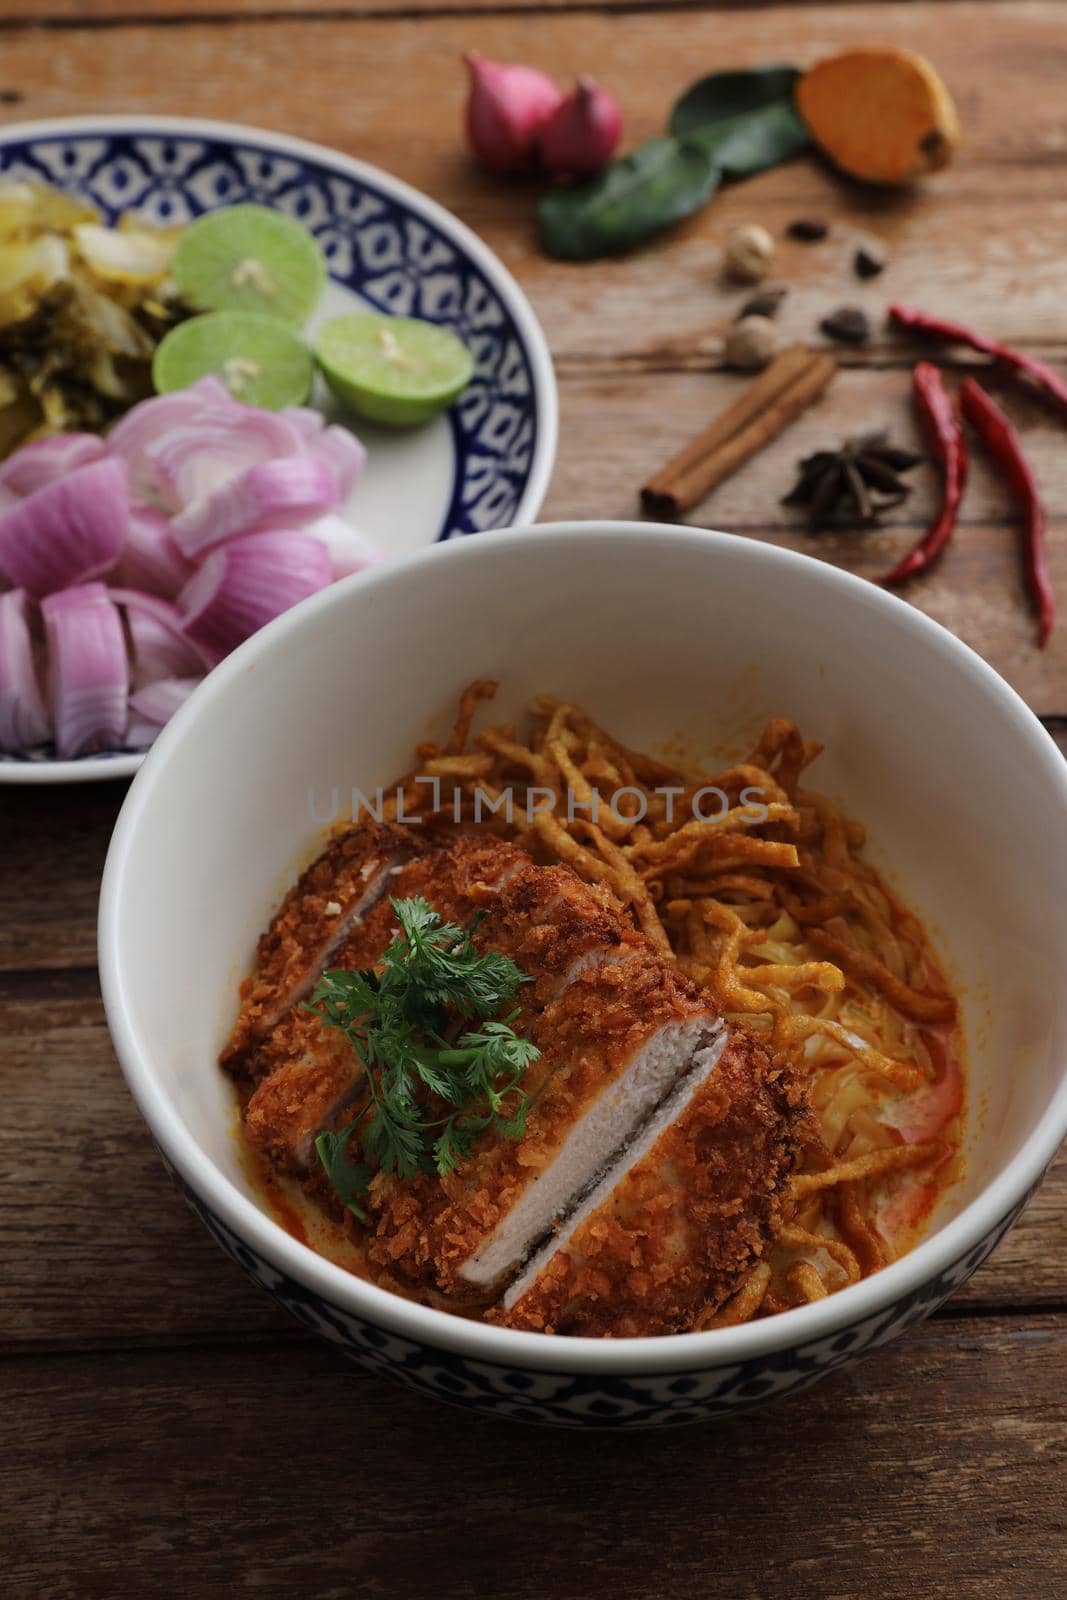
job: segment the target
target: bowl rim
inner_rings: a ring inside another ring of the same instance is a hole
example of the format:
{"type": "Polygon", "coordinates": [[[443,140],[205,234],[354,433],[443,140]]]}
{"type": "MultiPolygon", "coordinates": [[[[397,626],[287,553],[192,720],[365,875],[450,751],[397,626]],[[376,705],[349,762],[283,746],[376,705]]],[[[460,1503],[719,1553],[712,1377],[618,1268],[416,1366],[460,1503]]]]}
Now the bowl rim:
{"type": "MultiPolygon", "coordinates": [[[[492,284],[509,311],[530,363],[536,407],[537,427],[528,479],[515,511],[514,525],[528,524],[537,516],[548,488],[557,454],[559,410],[557,383],[547,338],[527,294],[499,256],[465,223],[437,201],[400,178],[343,151],[290,134],[218,119],[133,113],[88,115],[30,120],[0,125],[0,153],[8,144],[68,135],[143,133],[147,137],[172,135],[236,142],[241,138],[305,160],[326,161],[403,202],[417,215],[422,213],[462,249],[492,284]]],[[[144,762],[144,752],[120,752],[76,760],[0,761],[0,786],[93,782],[132,777],[144,762]]]]}
{"type": "MultiPolygon", "coordinates": [[[[154,1080],[151,1046],[134,1026],[118,951],[127,860],[134,834],[166,777],[168,756],[192,728],[200,708],[291,635],[313,627],[319,615],[360,593],[404,583],[408,574],[429,562],[477,560],[480,540],[447,542],[345,580],[315,595],[267,625],[218,666],[162,732],[128,793],[112,837],[102,880],[99,917],[99,956],[102,991],[112,1037],[126,1081],[162,1153],[190,1189],[223,1224],[275,1268],[338,1309],[402,1337],[498,1368],[599,1376],[697,1371],[731,1366],[840,1334],[905,1300],[966,1257],[1023,1203],[1067,1135],[1067,1066],[1042,1120],[1007,1164],[953,1220],[882,1271],[817,1302],[756,1322],[709,1331],[605,1341],[496,1328],[411,1302],[348,1273],[291,1236],[215,1167],[154,1080]]],[[[1028,705],[976,652],[912,605],[866,581],[811,557],[764,542],[690,527],[621,521],[571,521],[510,529],[488,535],[497,550],[535,542],[548,546],[575,542],[672,544],[711,553],[731,545],[759,568],[813,572],[848,604],[881,615],[933,657],[963,668],[979,691],[1022,725],[1033,740],[1034,775],[1057,791],[1067,820],[1067,762],[1028,705]]]]}

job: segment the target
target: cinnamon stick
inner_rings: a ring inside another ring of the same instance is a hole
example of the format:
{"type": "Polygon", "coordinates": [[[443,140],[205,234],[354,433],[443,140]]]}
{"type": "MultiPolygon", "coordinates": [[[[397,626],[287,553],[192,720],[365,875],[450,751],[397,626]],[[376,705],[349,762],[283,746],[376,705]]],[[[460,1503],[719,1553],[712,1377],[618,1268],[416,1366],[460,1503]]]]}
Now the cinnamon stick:
{"type": "Polygon", "coordinates": [[[837,370],[834,358],[796,346],[778,356],[744,393],[641,489],[643,509],[654,514],[674,516],[692,507],[712,489],[775,437],[825,390],[837,370]]]}

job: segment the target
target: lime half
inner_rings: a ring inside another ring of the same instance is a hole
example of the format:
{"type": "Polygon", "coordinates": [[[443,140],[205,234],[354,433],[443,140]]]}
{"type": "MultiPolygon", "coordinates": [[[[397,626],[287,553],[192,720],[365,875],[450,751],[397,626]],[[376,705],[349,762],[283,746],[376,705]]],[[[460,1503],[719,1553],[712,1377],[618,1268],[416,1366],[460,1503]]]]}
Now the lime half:
{"type": "Polygon", "coordinates": [[[156,349],[152,370],[153,382],[159,394],[186,388],[209,373],[219,376],[239,402],[272,410],[304,403],[310,392],[314,370],[311,354],[295,331],[277,318],[249,312],[223,311],[196,316],[170,329],[156,349]]]}
{"type": "Polygon", "coordinates": [[[331,320],[320,329],[314,350],[328,384],[341,401],[369,420],[400,426],[426,422],[452,403],[469,383],[473,373],[473,360],[465,345],[451,332],[423,320],[370,313],[345,315],[331,320]]]}
{"type": "Polygon", "coordinates": [[[200,310],[236,310],[261,312],[302,326],[318,302],[326,280],[325,260],[315,239],[299,222],[261,205],[240,204],[202,216],[184,229],[169,269],[184,300],[200,310]]]}

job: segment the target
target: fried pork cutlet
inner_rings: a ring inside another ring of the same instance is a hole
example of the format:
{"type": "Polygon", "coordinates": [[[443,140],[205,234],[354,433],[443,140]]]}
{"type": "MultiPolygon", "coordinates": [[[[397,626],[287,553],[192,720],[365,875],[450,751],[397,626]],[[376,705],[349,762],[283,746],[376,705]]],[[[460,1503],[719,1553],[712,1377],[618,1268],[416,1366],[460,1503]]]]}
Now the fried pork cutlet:
{"type": "Polygon", "coordinates": [[[369,1270],[418,1294],[485,1309],[502,1325],[562,1332],[616,1335],[665,1332],[691,1325],[697,1311],[728,1296],[776,1226],[779,1189],[794,1161],[802,1108],[796,1083],[747,1034],[728,1028],[714,1008],[632,925],[616,898],[561,866],[537,867],[523,850],[487,836],[464,837],[434,849],[396,836],[400,829],[355,830],[310,868],[261,943],[259,964],[222,1063],[257,1084],[245,1109],[246,1135],[280,1170],[307,1173],[318,1132],[346,1120],[361,1093],[363,1067],[345,1039],[294,1000],[306,996],[324,966],[374,966],[397,931],[391,900],[420,894],[446,919],[466,926],[478,912],[475,943],[510,955],[526,975],[514,1024],[542,1052],[522,1080],[530,1102],[525,1131],[516,1142],[489,1131],[458,1170],[443,1177],[376,1175],[367,1197],[369,1270]],[[341,938],[324,930],[322,918],[344,906],[341,938]],[[358,895],[355,878],[375,886],[358,895]]]}
{"type": "MultiPolygon", "coordinates": [[[[261,1013],[275,1020],[243,1043],[239,1058],[244,1074],[257,1083],[243,1112],[248,1140],[285,1172],[299,1175],[309,1170],[315,1138],[359,1100],[364,1080],[363,1065],[344,1038],[303,1005],[281,1005],[279,993],[266,989],[268,979],[259,976],[261,1013]]],[[[481,841],[472,840],[470,849],[449,855],[450,873],[443,872],[444,852],[428,852],[402,862],[399,847],[386,853],[386,877],[375,900],[348,921],[323,962],[320,929],[303,915],[308,897],[300,899],[301,921],[290,937],[289,967],[319,974],[328,967],[353,970],[375,966],[399,930],[391,900],[419,894],[431,896],[439,909],[448,901],[447,917],[467,922],[473,914],[480,891],[491,891],[479,869],[485,866],[492,879],[502,879],[529,861],[525,853],[509,846],[487,856],[481,841]]],[[[316,894],[328,893],[328,874],[337,858],[332,846],[313,866],[316,894]]],[[[232,1044],[223,1055],[222,1064],[229,1067],[234,1055],[232,1044]]],[[[236,1028],[239,1036],[245,1016],[243,1009],[236,1028]]]]}
{"type": "MultiPolygon", "coordinates": [[[[638,939],[627,926],[620,907],[604,891],[583,885],[569,869],[537,868],[524,850],[500,841],[472,835],[435,850],[425,850],[403,864],[393,859],[377,900],[357,918],[350,918],[341,943],[330,946],[327,965],[352,970],[374,966],[399,930],[391,901],[421,894],[446,919],[466,926],[477,913],[483,918],[474,936],[478,946],[508,952],[530,980],[517,995],[520,1031],[566,983],[569,970],[592,954],[607,955],[638,939]]],[[[345,1041],[303,1005],[282,1005],[283,993],[271,988],[265,962],[257,973],[258,1033],[248,1031],[248,1008],[243,1006],[233,1041],[222,1056],[223,1065],[256,1083],[243,1115],[249,1141],[285,1172],[300,1174],[308,1168],[316,1136],[359,1099],[363,1066],[345,1041]]],[[[288,953],[281,985],[290,985],[292,972],[323,971],[321,929],[307,913],[308,895],[289,899],[272,926],[271,950],[284,940],[277,923],[288,918],[284,941],[288,953]]],[[[317,897],[328,896],[328,872],[338,858],[333,845],[309,871],[317,897]]],[[[340,859],[347,874],[360,853],[351,849],[340,859]]]]}
{"type": "Polygon", "coordinates": [[[360,1098],[364,1080],[363,1066],[355,1061],[350,1045],[338,1031],[322,1028],[312,1013],[287,1018],[279,1028],[291,1045],[292,1054],[262,1078],[245,1106],[243,1121],[247,1140],[283,1172],[299,1175],[307,1172],[312,1164],[315,1139],[360,1098]]]}
{"type": "Polygon", "coordinates": [[[586,1336],[643,1336],[685,1331],[702,1309],[716,1307],[731,1294],[777,1228],[783,1187],[797,1155],[796,1125],[803,1112],[798,1084],[749,1035],[734,1029],[725,1048],[697,1053],[695,1069],[672,1090],[621,1158],[593,1188],[514,1280],[488,1319],[512,1328],[586,1336]]]}
{"type": "Polygon", "coordinates": [[[406,1182],[380,1174],[371,1185],[368,1204],[373,1230],[367,1249],[371,1262],[447,1293],[492,1299],[595,1178],[616,1158],[700,1051],[719,1052],[725,1039],[723,1022],[672,966],[639,937],[624,955],[585,966],[524,1030],[542,1052],[523,1080],[532,1101],[523,1136],[517,1142],[487,1134],[459,1170],[445,1177],[421,1176],[406,1182]]]}
{"type": "Polygon", "coordinates": [[[390,888],[394,868],[406,862],[421,846],[411,829],[371,824],[352,829],[335,839],[301,876],[258,942],[254,974],[242,986],[241,1005],[237,1021],[219,1061],[234,1078],[254,1078],[257,1047],[291,1009],[310,994],[316,982],[349,937],[390,888]]]}

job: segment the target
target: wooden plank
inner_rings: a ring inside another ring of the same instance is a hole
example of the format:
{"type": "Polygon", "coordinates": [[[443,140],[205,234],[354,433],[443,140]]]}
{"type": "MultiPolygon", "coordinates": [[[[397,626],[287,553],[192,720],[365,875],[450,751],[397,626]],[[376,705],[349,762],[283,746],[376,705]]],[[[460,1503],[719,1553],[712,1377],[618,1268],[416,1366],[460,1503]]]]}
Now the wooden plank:
{"type": "MultiPolygon", "coordinates": [[[[386,18],[187,24],[174,34],[149,25],[61,30],[62,49],[50,28],[16,28],[5,39],[0,88],[23,96],[6,120],[110,111],[172,112],[263,123],[335,146],[386,166],[464,212],[501,214],[504,195],[523,210],[534,189],[504,185],[477,172],[462,151],[458,127],[465,82],[458,58],[473,47],[496,59],[531,59],[564,80],[591,67],[625,101],[628,140],[635,141],[662,131],[671,100],[703,66],[813,59],[833,48],[878,38],[924,51],[937,61],[960,103],[967,139],[957,164],[926,191],[871,197],[823,176],[813,162],[781,170],[744,194],[774,194],[804,204],[814,194],[836,195],[890,220],[905,212],[925,218],[923,195],[984,194],[989,210],[970,222],[961,258],[980,247],[1001,202],[1024,195],[1059,200],[1064,151],[1056,88],[1061,81],[1067,45],[1056,0],[1035,0],[1021,8],[1009,0],[958,3],[775,7],[687,13],[675,26],[656,13],[617,17],[597,11],[422,18],[417,27],[396,27],[386,18]],[[990,71],[990,38],[996,37],[997,72],[990,71]]],[[[1036,258],[1027,237],[1017,241],[1021,280],[1036,258]]],[[[696,228],[712,230],[725,202],[720,199],[696,228]]]]}
{"type": "MultiPolygon", "coordinates": [[[[65,32],[61,51],[49,29],[15,31],[5,39],[0,92],[21,97],[3,108],[3,121],[109,111],[174,112],[268,124],[361,156],[428,191],[483,233],[530,292],[558,358],[614,360],[623,355],[651,366],[704,364],[713,358],[717,336],[743,297],[716,282],[721,242],[735,223],[757,217],[779,235],[795,215],[818,212],[840,223],[838,235],[819,247],[783,243],[779,267],[794,289],[783,318],[790,336],[810,336],[822,315],[841,300],[858,300],[879,314],[891,296],[966,315],[1005,338],[1062,351],[1066,346],[1059,262],[1065,215],[1062,143],[1054,87],[1067,65],[1067,42],[1054,4],[971,4],[856,7],[776,7],[760,11],[758,28],[746,12],[686,13],[685,27],[667,27],[655,16],[614,17],[578,12],[546,17],[424,18],[417,27],[396,28],[386,20],[183,26],[179,36],[147,25],[65,32]],[[536,244],[536,184],[500,182],[480,172],[464,152],[459,127],[465,82],[458,57],[473,44],[499,58],[534,56],[562,78],[590,61],[624,99],[630,140],[662,131],[670,100],[692,79],[695,60],[744,62],[812,55],[838,39],[867,38],[875,25],[882,37],[903,38],[936,56],[960,98],[969,137],[952,171],[912,193],[883,193],[845,184],[814,156],[722,191],[700,216],[659,243],[612,262],[550,263],[536,244]],[[882,235],[893,253],[889,271],[872,285],[858,286],[849,265],[857,228],[882,235]],[[1006,70],[987,71],[989,26],[995,26],[1006,70]],[[240,73],[219,72],[218,61],[240,58],[240,73]],[[160,75],[157,57],[168,49],[168,72],[160,75]]],[[[881,340],[876,358],[905,360],[907,346],[881,340]]]]}
{"type": "Polygon", "coordinates": [[[96,901],[110,833],[129,784],[123,782],[45,788],[0,786],[0,970],[96,965],[96,901]]]}
{"type": "Polygon", "coordinates": [[[586,1600],[593,1592],[630,1600],[696,1600],[714,1591],[738,1600],[853,1600],[876,1592],[887,1600],[1059,1599],[1067,1553],[1063,1486],[1067,1441],[1061,1379],[1067,1360],[1065,1320],[1025,1317],[968,1325],[933,1323],[803,1394],[710,1426],[621,1435],[512,1426],[455,1410],[361,1374],[319,1345],[17,1360],[0,1365],[11,1474],[0,1515],[5,1551],[5,1593],[13,1600],[102,1600],[135,1591],[139,1597],[299,1594],[305,1600],[355,1594],[462,1600],[491,1595],[516,1600],[586,1600]]]}
{"type": "Polygon", "coordinates": [[[866,350],[835,349],[847,365],[910,366],[921,352],[951,357],[957,352],[906,338],[885,325],[886,306],[896,300],[961,320],[1022,349],[1039,350],[1057,364],[1067,359],[1067,331],[1062,312],[1063,280],[1060,247],[1067,211],[1055,198],[1045,202],[1023,175],[1009,197],[993,198],[1002,177],[984,165],[900,202],[897,210],[843,193],[836,179],[811,157],[721,191],[703,213],[668,236],[624,257],[585,263],[552,262],[539,250],[534,219],[535,196],[526,189],[495,197],[457,195],[450,203],[484,238],[521,282],[541,319],[562,373],[611,371],[621,364],[643,371],[704,370],[721,365],[722,338],[753,291],[723,282],[719,269],[723,245],[733,228],[757,220],[774,235],[778,247],[772,280],[789,288],[777,320],[784,339],[833,348],[818,329],[822,319],[842,305],[862,307],[871,319],[873,336],[866,350]],[[858,239],[878,237],[889,251],[889,264],[881,277],[861,284],[851,267],[858,239]],[[785,237],[789,222],[809,214],[829,221],[834,232],[820,245],[803,244],[785,237]],[[1009,239],[1026,239],[1026,261],[1007,247],[1009,239]]]}
{"type": "MultiPolygon", "coordinates": [[[[112,1051],[93,974],[48,972],[9,977],[0,988],[0,1104],[0,1169],[9,1179],[0,1190],[0,1251],[4,1258],[4,1293],[0,1300],[0,1349],[70,1348],[272,1335],[296,1336],[295,1325],[219,1251],[169,1182],[125,1085],[112,1051]]],[[[1067,1151],[1012,1234],[949,1309],[951,1315],[1002,1308],[1067,1306],[1067,1151]]]]}
{"type": "MultiPolygon", "coordinates": [[[[365,17],[401,12],[406,16],[461,11],[477,14],[509,9],[541,13],[565,13],[589,8],[589,0],[465,0],[458,6],[454,0],[316,0],[309,6],[306,0],[20,0],[1,0],[0,23],[48,25],[95,26],[116,21],[149,21],[154,24],[183,24],[191,19],[254,20],[312,12],[317,19],[332,17],[365,17]]],[[[685,0],[608,0],[605,8],[623,14],[636,10],[673,10],[685,8],[685,0]]],[[[757,10],[773,0],[709,0],[705,10],[728,11],[742,5],[757,10]]],[[[854,0],[823,0],[823,9],[851,5],[855,9],[854,0]]],[[[781,0],[781,7],[810,5],[810,0],[781,0]]],[[[867,0],[866,10],[874,12],[888,0],[867,0]]]]}
{"type": "Polygon", "coordinates": [[[122,1078],[110,1043],[94,973],[71,974],[43,973],[20,980],[21,1001],[0,994],[0,1091],[5,1109],[0,1140],[0,1168],[7,1176],[0,1205],[0,1250],[5,1262],[0,1344],[164,1341],[230,1334],[290,1334],[290,1320],[227,1261],[181,1198],[166,1174],[122,1078]]]}

